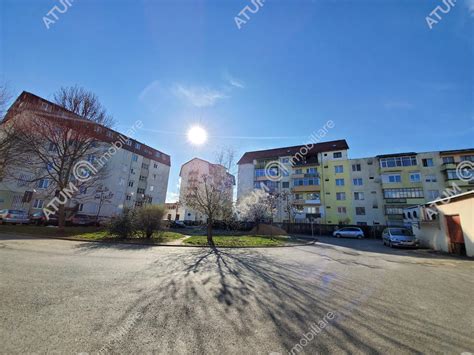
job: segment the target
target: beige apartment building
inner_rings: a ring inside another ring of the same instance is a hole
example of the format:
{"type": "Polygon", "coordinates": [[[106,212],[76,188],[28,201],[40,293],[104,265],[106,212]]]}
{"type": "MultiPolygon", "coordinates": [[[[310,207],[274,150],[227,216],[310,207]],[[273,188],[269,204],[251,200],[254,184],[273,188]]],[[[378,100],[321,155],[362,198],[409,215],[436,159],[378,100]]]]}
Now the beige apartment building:
{"type": "MultiPolygon", "coordinates": [[[[109,217],[116,215],[126,207],[132,208],[149,204],[164,204],[167,190],[170,166],[170,156],[160,151],[111,129],[89,121],[51,102],[30,93],[23,92],[12,105],[5,118],[4,123],[22,117],[26,119],[33,119],[37,116],[48,117],[55,120],[66,121],[68,125],[80,127],[87,125],[96,148],[96,154],[85,157],[89,163],[93,165],[100,160],[104,161],[107,173],[103,175],[91,186],[79,189],[66,204],[66,208],[74,211],[93,216],[97,215],[109,217]],[[120,149],[110,149],[119,141],[123,142],[120,149]]],[[[46,178],[30,183],[35,172],[24,168],[18,168],[13,164],[12,174],[0,178],[0,209],[9,208],[26,210],[30,213],[41,211],[57,195],[57,190],[52,181],[46,178]]],[[[55,152],[51,149],[50,153],[53,157],[55,152]]],[[[50,168],[45,165],[44,169],[50,168]]]]}

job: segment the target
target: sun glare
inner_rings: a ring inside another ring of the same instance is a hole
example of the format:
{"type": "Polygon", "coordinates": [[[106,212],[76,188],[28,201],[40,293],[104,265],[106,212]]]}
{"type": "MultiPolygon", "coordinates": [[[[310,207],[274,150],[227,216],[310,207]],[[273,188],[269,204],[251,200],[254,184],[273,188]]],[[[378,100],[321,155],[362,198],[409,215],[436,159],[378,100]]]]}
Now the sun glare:
{"type": "Polygon", "coordinates": [[[189,129],[187,133],[187,137],[189,141],[190,142],[195,145],[200,145],[206,142],[207,140],[207,133],[202,127],[198,126],[194,126],[189,129]]]}

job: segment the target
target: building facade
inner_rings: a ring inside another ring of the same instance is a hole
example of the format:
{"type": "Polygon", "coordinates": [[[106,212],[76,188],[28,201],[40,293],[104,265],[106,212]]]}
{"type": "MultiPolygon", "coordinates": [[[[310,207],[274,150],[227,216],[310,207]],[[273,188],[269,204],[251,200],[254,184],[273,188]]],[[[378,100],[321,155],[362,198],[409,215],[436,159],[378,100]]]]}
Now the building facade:
{"type": "MultiPolygon", "coordinates": [[[[9,110],[3,123],[23,117],[30,119],[45,115],[56,120],[68,120],[68,124],[80,126],[90,125],[89,130],[95,146],[95,154],[84,157],[92,166],[101,160],[106,167],[106,172],[90,186],[80,188],[65,205],[67,209],[93,216],[98,216],[110,217],[118,214],[126,207],[132,208],[149,204],[164,204],[166,195],[170,166],[170,156],[111,129],[86,120],[55,104],[27,92],[23,92],[9,110]],[[117,142],[122,142],[119,149],[117,142]]],[[[30,182],[34,172],[25,167],[17,168],[13,165],[9,176],[2,176],[0,182],[0,209],[9,208],[22,209],[31,213],[43,210],[56,195],[58,191],[51,180],[46,178],[30,182]]],[[[50,153],[53,157],[55,153],[52,148],[50,153]]]]}
{"type": "Polygon", "coordinates": [[[180,176],[180,193],[179,203],[180,207],[179,220],[194,222],[206,222],[207,218],[204,214],[194,210],[188,206],[186,206],[186,196],[188,189],[202,183],[202,179],[204,176],[212,179],[213,177],[220,178],[222,177],[229,182],[223,185],[225,190],[224,192],[230,202],[232,201],[235,182],[235,177],[227,172],[226,168],[219,164],[214,164],[199,158],[194,158],[182,165],[179,176],[180,176]]]}
{"type": "Polygon", "coordinates": [[[254,189],[263,187],[269,192],[284,196],[278,206],[275,222],[293,221],[298,222],[314,221],[325,224],[392,225],[403,225],[403,210],[410,206],[422,204],[442,196],[446,189],[455,189],[459,192],[474,190],[474,180],[472,173],[472,165],[474,161],[474,149],[436,152],[389,154],[366,158],[350,159],[348,155],[348,146],[345,140],[328,142],[245,153],[239,161],[237,198],[240,199],[254,189]],[[467,167],[465,175],[470,175],[471,179],[460,179],[458,166],[465,163],[467,167]],[[287,201],[290,195],[292,209],[290,214],[287,201]]]}

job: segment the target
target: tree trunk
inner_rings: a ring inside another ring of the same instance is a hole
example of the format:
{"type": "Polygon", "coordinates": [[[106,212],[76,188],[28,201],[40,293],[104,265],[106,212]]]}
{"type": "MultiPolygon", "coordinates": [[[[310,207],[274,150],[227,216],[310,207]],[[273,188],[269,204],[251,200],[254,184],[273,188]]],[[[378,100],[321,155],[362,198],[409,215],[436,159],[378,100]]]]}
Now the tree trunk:
{"type": "Polygon", "coordinates": [[[65,221],[65,208],[64,204],[59,204],[58,209],[58,233],[60,234],[64,233],[65,221]]]}
{"type": "Polygon", "coordinates": [[[214,246],[214,244],[212,234],[212,220],[208,220],[207,227],[207,241],[210,246],[214,246]]]}

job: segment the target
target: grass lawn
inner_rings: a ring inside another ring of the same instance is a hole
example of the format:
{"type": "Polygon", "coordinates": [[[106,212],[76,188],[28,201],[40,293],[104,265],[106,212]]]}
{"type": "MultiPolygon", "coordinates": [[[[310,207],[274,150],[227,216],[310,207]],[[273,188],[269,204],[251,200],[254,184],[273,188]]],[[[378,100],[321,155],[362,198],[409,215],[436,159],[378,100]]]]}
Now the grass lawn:
{"type": "MultiPolygon", "coordinates": [[[[234,246],[238,247],[255,246],[282,246],[286,242],[288,242],[288,238],[281,236],[277,236],[273,237],[273,239],[268,236],[262,236],[246,235],[244,236],[214,236],[213,239],[216,246],[234,246]]],[[[206,236],[192,236],[184,241],[185,244],[204,246],[208,245],[206,236]]]]}
{"type": "MultiPolygon", "coordinates": [[[[36,226],[28,225],[0,225],[0,233],[25,234],[43,236],[59,236],[72,237],[90,240],[112,240],[117,239],[113,236],[108,234],[108,233],[104,228],[92,227],[65,227],[64,234],[60,235],[57,232],[57,228],[53,227],[36,226]]],[[[184,235],[179,233],[167,231],[159,231],[154,234],[150,241],[153,243],[167,243],[184,237],[184,235]]],[[[139,238],[132,238],[129,240],[139,240],[139,238]]],[[[145,238],[140,238],[140,240],[148,240],[145,238]]]]}

